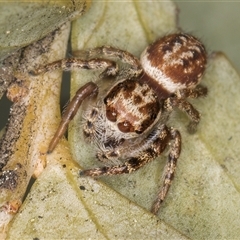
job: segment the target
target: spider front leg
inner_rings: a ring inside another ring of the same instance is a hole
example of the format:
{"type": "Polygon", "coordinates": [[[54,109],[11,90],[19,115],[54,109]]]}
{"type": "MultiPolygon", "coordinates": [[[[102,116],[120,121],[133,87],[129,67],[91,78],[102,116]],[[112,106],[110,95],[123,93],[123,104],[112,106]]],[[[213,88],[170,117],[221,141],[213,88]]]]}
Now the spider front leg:
{"type": "Polygon", "coordinates": [[[98,90],[98,86],[94,83],[93,82],[89,82],[83,86],[77,91],[75,95],[67,106],[62,117],[62,119],[54,136],[49,144],[48,153],[51,153],[54,149],[58,143],[59,141],[65,133],[67,129],[69,123],[73,118],[76,114],[80,106],[84,99],[85,99],[89,96],[95,94],[97,94],[98,90]]]}
{"type": "Polygon", "coordinates": [[[114,175],[126,173],[130,173],[137,170],[160,155],[165,149],[170,141],[174,141],[169,155],[166,170],[164,174],[164,180],[163,185],[159,193],[157,198],[152,207],[151,211],[155,214],[157,214],[161,203],[164,199],[170,187],[171,183],[173,179],[174,173],[176,166],[177,160],[179,157],[181,150],[181,138],[180,133],[176,130],[169,129],[165,125],[161,125],[161,126],[153,131],[147,138],[143,140],[141,144],[133,147],[134,150],[130,153],[131,155],[125,163],[117,166],[97,168],[80,171],[80,176],[91,176],[93,177],[107,175],[114,175]],[[137,156],[132,156],[135,154],[137,156]]]}
{"type": "MultiPolygon", "coordinates": [[[[58,69],[62,69],[68,71],[74,69],[104,69],[104,71],[100,74],[100,78],[107,76],[114,76],[118,73],[118,68],[117,64],[113,61],[105,59],[97,59],[83,60],[76,58],[69,59],[65,59],[54,62],[46,65],[35,70],[30,71],[29,74],[36,76],[46,72],[53,71],[58,69]]],[[[75,115],[83,100],[90,95],[97,93],[98,89],[97,85],[93,82],[89,82],[79,89],[76,94],[68,105],[62,117],[62,120],[54,136],[51,141],[48,149],[48,153],[52,152],[59,141],[66,131],[69,123],[75,115]]]]}

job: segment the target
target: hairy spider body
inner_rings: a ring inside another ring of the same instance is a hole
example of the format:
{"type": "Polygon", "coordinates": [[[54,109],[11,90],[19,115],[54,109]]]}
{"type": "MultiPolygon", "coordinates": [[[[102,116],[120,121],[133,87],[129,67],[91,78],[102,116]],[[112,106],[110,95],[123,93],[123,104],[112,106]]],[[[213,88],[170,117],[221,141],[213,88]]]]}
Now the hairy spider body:
{"type": "Polygon", "coordinates": [[[152,126],[156,125],[161,115],[161,103],[159,102],[154,90],[146,84],[138,82],[136,79],[127,79],[129,80],[120,81],[107,92],[104,98],[100,97],[95,106],[88,110],[84,115],[84,119],[83,132],[87,140],[95,144],[99,149],[97,155],[98,159],[104,162],[109,163],[110,160],[125,159],[129,153],[129,147],[135,148],[139,146],[139,136],[148,134],[152,130],[152,126]]]}
{"type": "Polygon", "coordinates": [[[66,130],[69,122],[75,115],[83,100],[94,94],[94,103],[88,106],[83,116],[83,132],[85,139],[96,146],[96,158],[105,163],[104,167],[82,170],[79,175],[90,176],[113,175],[132,172],[159,156],[171,142],[166,169],[164,173],[163,184],[153,205],[151,211],[156,214],[170,187],[181,150],[181,136],[178,130],[166,126],[169,116],[175,107],[185,112],[190,117],[189,131],[194,132],[200,120],[200,113],[185,99],[206,96],[207,88],[198,85],[206,67],[207,55],[203,44],[192,35],[181,33],[175,33],[159,39],[145,49],[139,60],[131,54],[125,51],[107,46],[91,49],[84,54],[88,57],[83,60],[78,58],[61,60],[47,65],[31,73],[38,74],[59,68],[70,70],[74,68],[95,69],[105,69],[100,75],[100,79],[111,76],[118,80],[105,92],[98,93],[100,89],[96,83],[90,82],[81,87],[68,105],[58,129],[50,144],[48,152],[53,150],[66,130]],[[128,65],[127,74],[122,74],[113,58],[117,59],[128,65]],[[95,58],[101,56],[105,58],[95,58]]]}

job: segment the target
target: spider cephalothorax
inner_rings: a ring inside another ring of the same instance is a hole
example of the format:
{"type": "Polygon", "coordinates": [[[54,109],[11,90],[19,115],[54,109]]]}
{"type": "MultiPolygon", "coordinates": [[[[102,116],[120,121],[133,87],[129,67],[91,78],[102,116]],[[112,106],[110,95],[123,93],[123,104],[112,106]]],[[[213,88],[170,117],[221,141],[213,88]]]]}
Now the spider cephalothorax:
{"type": "Polygon", "coordinates": [[[200,120],[200,113],[185,99],[206,96],[207,88],[198,85],[206,67],[207,55],[203,44],[197,39],[191,35],[183,33],[174,33],[159,39],[145,49],[141,55],[140,60],[128,52],[108,46],[104,46],[87,51],[88,55],[87,60],[76,58],[66,59],[55,62],[38,69],[31,73],[38,74],[59,68],[70,70],[74,68],[87,69],[103,69],[98,81],[112,75],[116,80],[108,90],[101,95],[97,83],[90,82],[81,87],[71,101],[63,115],[62,121],[49,146],[49,152],[52,151],[66,130],[69,121],[73,118],[82,102],[91,95],[95,95],[95,102],[88,105],[83,118],[83,133],[87,141],[96,146],[96,158],[105,163],[118,163],[112,166],[108,165],[100,168],[89,169],[81,171],[79,175],[90,176],[112,175],[132,172],[138,169],[161,154],[171,141],[171,146],[165,171],[163,185],[151,209],[155,215],[158,211],[161,203],[164,199],[170,186],[181,150],[181,137],[179,131],[166,125],[169,117],[174,108],[178,108],[186,113],[190,117],[189,131],[194,132],[200,120]],[[122,74],[113,58],[123,62],[128,65],[127,74],[122,74]]]}

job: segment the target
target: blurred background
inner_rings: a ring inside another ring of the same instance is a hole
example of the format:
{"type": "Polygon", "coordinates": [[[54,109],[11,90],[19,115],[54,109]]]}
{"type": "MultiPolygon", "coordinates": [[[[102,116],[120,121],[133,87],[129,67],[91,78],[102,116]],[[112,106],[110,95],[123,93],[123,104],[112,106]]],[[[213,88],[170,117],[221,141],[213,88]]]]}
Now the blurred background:
{"type": "MultiPolygon", "coordinates": [[[[208,0],[200,1],[185,1],[177,0],[179,1],[174,1],[178,7],[179,11],[179,25],[182,29],[195,35],[203,41],[209,51],[220,51],[224,52],[238,72],[240,73],[240,1],[221,0],[215,1],[208,0]]],[[[5,126],[8,116],[11,103],[4,97],[0,102],[1,115],[0,120],[0,129],[5,126]]],[[[62,106],[67,102],[68,94],[64,94],[64,98],[61,100],[62,106]]],[[[64,89],[69,89],[68,81],[64,81],[64,89]]],[[[66,75],[67,79],[70,75],[66,75]]]]}

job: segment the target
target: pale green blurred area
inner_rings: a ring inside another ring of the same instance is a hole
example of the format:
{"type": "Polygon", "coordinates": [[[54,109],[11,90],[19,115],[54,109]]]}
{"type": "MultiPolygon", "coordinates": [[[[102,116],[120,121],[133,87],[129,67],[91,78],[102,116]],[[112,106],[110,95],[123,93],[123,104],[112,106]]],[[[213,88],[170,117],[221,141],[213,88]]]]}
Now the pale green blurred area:
{"type": "Polygon", "coordinates": [[[207,47],[208,51],[219,51],[224,52],[231,62],[236,69],[240,72],[240,30],[239,32],[240,16],[239,12],[240,10],[240,1],[212,1],[208,0],[206,1],[174,1],[177,5],[180,11],[179,14],[179,25],[183,30],[192,32],[203,40],[207,47]]]}

